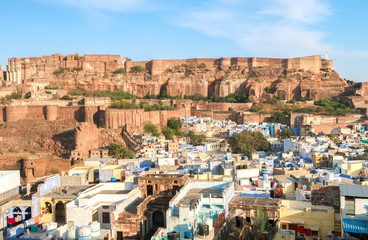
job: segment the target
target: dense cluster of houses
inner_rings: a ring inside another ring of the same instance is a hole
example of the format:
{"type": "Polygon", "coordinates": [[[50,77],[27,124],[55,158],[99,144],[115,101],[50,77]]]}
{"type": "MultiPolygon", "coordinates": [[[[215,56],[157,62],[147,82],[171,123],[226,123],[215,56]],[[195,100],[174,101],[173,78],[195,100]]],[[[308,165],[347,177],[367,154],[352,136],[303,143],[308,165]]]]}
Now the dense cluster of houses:
{"type": "Polygon", "coordinates": [[[168,140],[143,134],[132,134],[142,146],[133,159],[118,159],[91,151],[90,158],[85,159],[68,171],[37,179],[25,185],[21,185],[19,171],[0,171],[0,184],[0,197],[0,235],[10,239],[164,239],[243,239],[247,229],[258,219],[260,211],[266,214],[269,224],[273,229],[273,239],[368,239],[368,184],[365,151],[368,138],[365,130],[360,124],[349,129],[333,129],[333,135],[313,134],[306,136],[296,136],[284,139],[280,138],[280,130],[287,127],[280,124],[254,123],[238,125],[231,121],[218,121],[192,117],[182,118],[183,130],[207,135],[206,143],[194,147],[186,137],[168,140]],[[231,154],[226,138],[245,130],[262,132],[271,144],[270,152],[258,151],[249,158],[241,154],[231,154]]]}

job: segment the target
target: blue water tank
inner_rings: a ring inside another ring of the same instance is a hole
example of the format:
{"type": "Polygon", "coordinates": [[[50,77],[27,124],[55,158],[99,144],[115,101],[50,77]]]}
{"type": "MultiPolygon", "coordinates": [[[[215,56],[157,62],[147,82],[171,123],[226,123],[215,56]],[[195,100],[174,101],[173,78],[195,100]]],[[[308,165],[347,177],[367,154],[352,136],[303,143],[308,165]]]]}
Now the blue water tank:
{"type": "Polygon", "coordinates": [[[116,178],[114,177],[112,177],[111,180],[111,182],[116,182],[116,178]]]}

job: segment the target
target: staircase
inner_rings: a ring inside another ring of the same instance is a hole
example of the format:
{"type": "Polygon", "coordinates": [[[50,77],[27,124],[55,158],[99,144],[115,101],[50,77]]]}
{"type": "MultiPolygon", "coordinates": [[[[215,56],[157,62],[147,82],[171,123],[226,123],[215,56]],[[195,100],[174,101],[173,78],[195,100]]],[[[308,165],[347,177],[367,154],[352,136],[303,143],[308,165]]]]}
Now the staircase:
{"type": "Polygon", "coordinates": [[[342,228],[341,230],[342,225],[341,220],[341,216],[339,210],[335,210],[334,225],[334,236],[337,237],[342,235],[342,228]]]}

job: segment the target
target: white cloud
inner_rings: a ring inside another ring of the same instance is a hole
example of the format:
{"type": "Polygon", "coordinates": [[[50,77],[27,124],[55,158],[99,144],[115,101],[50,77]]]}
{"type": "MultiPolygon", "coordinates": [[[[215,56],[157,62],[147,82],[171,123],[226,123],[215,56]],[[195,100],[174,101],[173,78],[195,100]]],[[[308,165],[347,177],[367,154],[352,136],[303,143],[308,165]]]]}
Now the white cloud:
{"type": "Polygon", "coordinates": [[[58,4],[87,9],[105,10],[116,11],[124,11],[136,9],[140,8],[141,9],[147,9],[147,4],[146,0],[34,0],[36,1],[45,4],[58,4]]]}
{"type": "Polygon", "coordinates": [[[244,49],[250,54],[254,54],[254,56],[287,57],[308,55],[321,54],[325,51],[329,51],[334,48],[333,44],[324,43],[324,38],[328,33],[310,29],[314,24],[330,13],[328,5],[323,4],[322,0],[260,0],[258,5],[253,1],[243,1],[234,5],[235,1],[230,4],[226,4],[223,0],[212,1],[213,4],[204,6],[202,9],[186,13],[180,21],[180,25],[200,31],[208,35],[227,38],[236,42],[238,46],[244,49]]]}
{"type": "Polygon", "coordinates": [[[270,2],[266,9],[259,11],[258,14],[284,18],[284,19],[288,21],[299,22],[310,24],[315,23],[319,21],[325,17],[325,16],[330,14],[329,7],[327,4],[319,0],[275,0],[270,2]]]}

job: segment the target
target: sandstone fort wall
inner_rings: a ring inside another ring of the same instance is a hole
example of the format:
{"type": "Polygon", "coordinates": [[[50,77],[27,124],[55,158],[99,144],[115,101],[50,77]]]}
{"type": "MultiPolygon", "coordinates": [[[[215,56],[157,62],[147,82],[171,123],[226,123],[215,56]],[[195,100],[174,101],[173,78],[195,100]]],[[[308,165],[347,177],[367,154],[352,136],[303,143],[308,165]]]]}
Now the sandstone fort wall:
{"type": "Polygon", "coordinates": [[[163,60],[139,61],[127,61],[119,55],[95,54],[86,54],[82,57],[77,54],[62,55],[58,53],[50,56],[19,58],[9,58],[6,72],[7,80],[8,81],[20,84],[27,79],[32,79],[34,75],[38,78],[47,77],[52,77],[54,71],[60,67],[71,68],[79,68],[85,71],[100,72],[113,71],[119,68],[125,67],[128,73],[133,66],[143,66],[147,71],[153,75],[160,74],[171,68],[182,65],[194,65],[205,64],[208,68],[219,67],[237,66],[250,67],[263,67],[293,69],[302,69],[318,73],[322,67],[333,69],[333,64],[331,60],[322,60],[320,55],[296,58],[289,58],[283,59],[279,58],[256,58],[258,57],[246,58],[239,57],[233,58],[201,58],[185,59],[163,60]]]}

